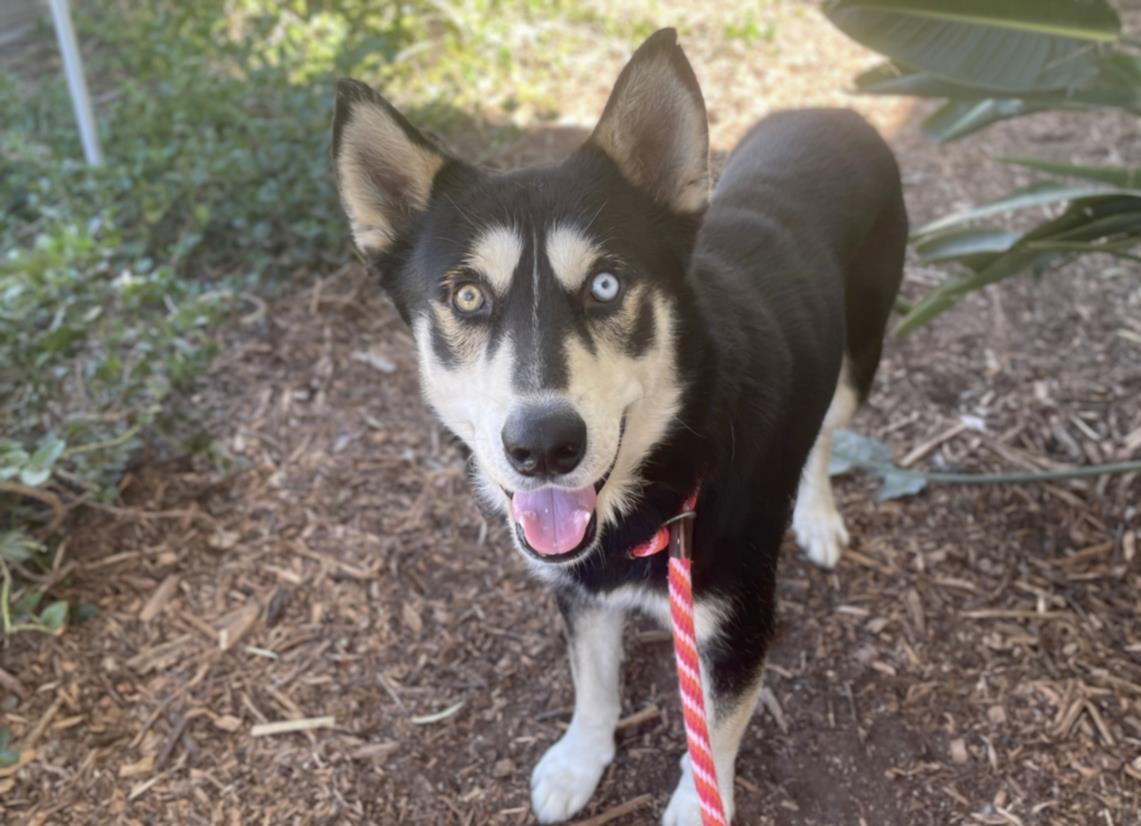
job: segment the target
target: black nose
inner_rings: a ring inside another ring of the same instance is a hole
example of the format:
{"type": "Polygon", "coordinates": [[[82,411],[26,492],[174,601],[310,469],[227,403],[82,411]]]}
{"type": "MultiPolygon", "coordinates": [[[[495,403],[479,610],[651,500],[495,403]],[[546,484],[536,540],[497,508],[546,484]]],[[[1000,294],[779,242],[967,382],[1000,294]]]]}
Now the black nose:
{"type": "Polygon", "coordinates": [[[521,474],[531,477],[550,477],[569,473],[577,467],[585,453],[587,437],[586,425],[582,418],[566,403],[520,406],[510,414],[502,431],[502,439],[506,456],[513,467],[521,474]]]}

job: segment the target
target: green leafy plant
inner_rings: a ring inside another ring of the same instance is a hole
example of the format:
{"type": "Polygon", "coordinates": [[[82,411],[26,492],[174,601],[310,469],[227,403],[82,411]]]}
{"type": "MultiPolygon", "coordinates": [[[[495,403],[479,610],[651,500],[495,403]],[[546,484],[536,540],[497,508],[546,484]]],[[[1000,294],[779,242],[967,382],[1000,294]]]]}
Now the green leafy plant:
{"type": "MultiPolygon", "coordinates": [[[[941,99],[943,103],[923,121],[923,130],[936,142],[957,140],[1003,119],[1054,109],[1087,112],[1113,108],[1141,116],[1141,44],[1122,38],[1119,15],[1106,0],[827,0],[824,11],[832,22],[852,38],[890,58],[855,79],[855,88],[861,92],[941,99]]],[[[986,205],[930,223],[912,233],[916,251],[925,262],[955,265],[959,271],[909,309],[895,331],[902,335],[930,321],[973,291],[1026,271],[1042,271],[1047,265],[1079,255],[1098,253],[1141,262],[1134,250],[1141,244],[1141,169],[1120,167],[1095,167],[1052,163],[1030,158],[1006,158],[1005,162],[1053,175],[986,205]],[[1045,207],[1058,214],[1020,233],[989,223],[985,219],[1045,207]]]]}
{"type": "Polygon", "coordinates": [[[46,550],[43,544],[28,537],[20,531],[0,532],[0,628],[6,633],[23,630],[57,633],[62,630],[67,620],[69,607],[67,602],[59,600],[52,601],[42,607],[43,592],[35,587],[14,588],[13,568],[20,570],[25,565],[42,568],[46,567],[46,550]]]}
{"type": "Polygon", "coordinates": [[[302,273],[327,271],[347,258],[347,240],[337,212],[326,147],[332,84],[341,73],[384,70],[417,33],[434,25],[422,5],[344,2],[335,13],[261,0],[184,4],[168,0],[95,0],[79,9],[77,24],[87,49],[107,158],[104,167],[83,166],[65,88],[54,69],[33,79],[0,73],[0,341],[0,574],[4,575],[0,606],[4,630],[58,631],[70,614],[63,601],[47,600],[52,532],[71,508],[86,501],[113,498],[121,472],[144,438],[160,438],[177,449],[194,442],[194,425],[176,399],[203,372],[213,353],[213,329],[247,290],[263,289],[302,273]]]}
{"type": "Polygon", "coordinates": [[[66,610],[51,600],[53,550],[62,518],[78,506],[115,497],[123,470],[144,441],[184,453],[205,442],[182,398],[210,363],[218,322],[232,315],[247,293],[270,291],[340,267],[351,256],[327,160],[333,85],[340,76],[355,75],[384,90],[428,129],[460,132],[476,124],[492,138],[514,134],[503,113],[520,122],[553,117],[552,92],[601,31],[635,41],[653,27],[636,13],[615,14],[568,0],[406,0],[396,3],[349,0],[327,3],[268,0],[91,0],[73,5],[107,159],[100,169],[84,166],[64,82],[54,64],[0,70],[0,389],[0,525],[4,628],[56,629],[89,613],[83,604],[66,610]],[[494,110],[498,125],[478,124],[468,115],[494,110]]]}

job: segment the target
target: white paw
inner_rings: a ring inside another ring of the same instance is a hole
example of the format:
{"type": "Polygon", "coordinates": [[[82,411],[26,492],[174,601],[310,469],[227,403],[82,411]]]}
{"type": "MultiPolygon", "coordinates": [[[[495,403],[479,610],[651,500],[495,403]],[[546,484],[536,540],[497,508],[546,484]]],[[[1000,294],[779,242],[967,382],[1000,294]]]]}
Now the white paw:
{"type": "Polygon", "coordinates": [[[682,778],[672,796],[663,815],[662,822],[663,826],[702,826],[700,802],[690,775],[686,774],[682,778]]]}
{"type": "MultiPolygon", "coordinates": [[[[681,760],[682,775],[663,815],[662,822],[663,826],[702,826],[701,805],[693,780],[687,754],[681,760]]],[[[726,823],[731,823],[734,809],[733,799],[730,791],[723,782],[719,782],[726,823]]]]}
{"type": "Polygon", "coordinates": [[[842,550],[849,543],[849,535],[846,529],[841,515],[832,503],[810,500],[798,504],[794,512],[793,526],[797,541],[810,560],[821,567],[832,568],[839,562],[842,550]]]}
{"type": "Polygon", "coordinates": [[[531,777],[532,808],[539,823],[551,823],[563,821],[577,813],[589,800],[597,786],[605,769],[614,757],[613,737],[584,735],[571,729],[547,751],[536,766],[531,777]]]}

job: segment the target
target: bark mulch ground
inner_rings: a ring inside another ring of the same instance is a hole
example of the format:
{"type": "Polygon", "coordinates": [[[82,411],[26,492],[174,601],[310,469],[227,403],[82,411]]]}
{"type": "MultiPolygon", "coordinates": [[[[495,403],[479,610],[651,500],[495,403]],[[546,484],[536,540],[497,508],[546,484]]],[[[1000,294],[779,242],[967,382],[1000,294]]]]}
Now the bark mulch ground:
{"type": "MultiPolygon", "coordinates": [[[[352,265],[268,301],[251,300],[249,314],[229,329],[212,375],[192,401],[211,430],[225,467],[143,456],[124,482],[121,504],[84,511],[72,523],[59,564],[70,567],[60,593],[98,606],[96,617],[54,639],[24,635],[3,641],[3,717],[25,759],[0,773],[0,813],[12,824],[529,823],[529,769],[568,722],[572,695],[554,603],[525,573],[499,524],[485,523],[468,492],[462,463],[419,399],[410,339],[390,306],[352,265]]],[[[934,487],[911,499],[876,505],[868,478],[842,479],[837,491],[855,541],[835,573],[812,568],[787,544],[780,577],[779,632],[767,669],[767,688],[738,763],[738,822],[746,824],[1125,824],[1141,822],[1141,630],[1138,607],[1141,480],[1134,476],[1020,487],[934,487]]],[[[1141,456],[1141,282],[1136,271],[1109,260],[1088,260],[1035,282],[1027,278],[972,298],[919,334],[889,342],[877,389],[854,428],[887,441],[903,463],[946,470],[1043,469],[1141,456]]],[[[1141,157],[1141,138],[1125,119],[1046,116],[1014,122],[943,150],[924,143],[905,104],[854,101],[893,136],[916,223],[1001,192],[1024,178],[990,159],[1007,153],[1101,162],[1141,157]]],[[[709,96],[717,148],[724,151],[760,111],[794,103],[843,102],[842,83],[866,58],[808,12],[789,15],[777,39],[806,45],[738,53],[695,35],[690,51],[709,96]]],[[[669,798],[684,745],[667,635],[636,618],[629,626],[619,753],[582,822],[653,823],[669,798]]],[[[561,128],[533,131],[500,153],[506,162],[554,157],[582,133],[561,128]]],[[[905,292],[920,295],[940,274],[911,262],[905,292]]],[[[622,57],[615,49],[603,73],[608,82],[622,57]]],[[[597,109],[606,83],[583,95],[597,109]]]]}

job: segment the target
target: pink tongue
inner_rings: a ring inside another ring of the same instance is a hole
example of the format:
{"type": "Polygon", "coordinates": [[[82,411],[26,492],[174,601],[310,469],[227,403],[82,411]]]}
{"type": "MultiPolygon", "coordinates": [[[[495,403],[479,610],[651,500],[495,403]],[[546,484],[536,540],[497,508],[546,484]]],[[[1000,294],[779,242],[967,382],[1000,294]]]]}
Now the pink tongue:
{"type": "Polygon", "coordinates": [[[552,487],[547,487],[534,491],[516,493],[512,499],[512,516],[522,527],[527,542],[533,550],[544,555],[555,555],[565,553],[577,547],[582,541],[590,521],[596,501],[596,493],[592,485],[574,490],[552,487]]]}

